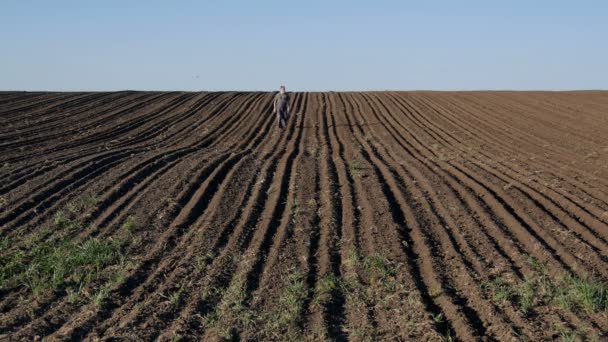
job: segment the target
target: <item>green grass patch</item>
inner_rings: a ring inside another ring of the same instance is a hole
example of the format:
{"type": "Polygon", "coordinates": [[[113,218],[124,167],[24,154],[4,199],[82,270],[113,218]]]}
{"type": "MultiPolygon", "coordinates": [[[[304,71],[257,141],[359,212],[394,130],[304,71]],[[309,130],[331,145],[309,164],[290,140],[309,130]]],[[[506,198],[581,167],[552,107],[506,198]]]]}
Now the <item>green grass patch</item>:
{"type": "Polygon", "coordinates": [[[47,290],[59,290],[69,288],[81,288],[91,283],[109,277],[104,271],[106,267],[124,262],[124,258],[121,252],[121,247],[119,242],[112,240],[103,240],[94,238],[81,242],[67,240],[56,242],[47,241],[38,243],[32,246],[30,250],[22,250],[3,258],[0,263],[0,288],[7,288],[24,285],[37,295],[47,290]]]}
{"type": "Polygon", "coordinates": [[[213,290],[216,296],[223,299],[215,308],[215,310],[204,318],[204,324],[207,329],[225,340],[233,340],[237,327],[246,329],[253,326],[258,318],[252,310],[247,305],[246,301],[247,297],[246,286],[246,274],[237,274],[227,289],[213,290]]]}
{"type": "Polygon", "coordinates": [[[395,270],[393,266],[386,257],[378,253],[374,253],[368,257],[362,259],[362,265],[370,274],[373,282],[375,277],[383,283],[387,282],[389,279],[393,278],[395,274],[395,270]]]}
{"type": "Polygon", "coordinates": [[[567,274],[558,282],[563,286],[559,286],[554,289],[553,301],[562,307],[569,310],[573,308],[578,308],[593,312],[608,312],[608,284],[599,280],[588,277],[582,278],[571,274],[567,274]]]}
{"type": "Polygon", "coordinates": [[[342,285],[342,281],[333,273],[329,273],[318,280],[317,288],[314,296],[312,301],[314,305],[319,305],[327,301],[330,297],[332,292],[338,289],[342,285]]]}
{"type": "Polygon", "coordinates": [[[589,312],[608,312],[608,284],[592,277],[582,277],[569,273],[560,277],[550,277],[545,274],[534,276],[528,276],[522,281],[509,280],[503,277],[499,277],[490,282],[484,283],[482,287],[492,301],[498,304],[505,302],[512,302],[524,313],[529,313],[537,307],[543,305],[556,305],[566,310],[572,311],[583,310],[589,312]]]}
{"type": "Polygon", "coordinates": [[[123,230],[124,230],[129,233],[131,233],[138,227],[136,217],[132,215],[129,215],[124,222],[122,226],[123,230]]]}
{"type": "Polygon", "coordinates": [[[284,340],[302,340],[303,332],[299,324],[303,314],[306,309],[304,305],[309,292],[306,282],[305,274],[294,266],[289,272],[286,280],[284,280],[284,285],[278,299],[278,306],[274,312],[259,316],[262,321],[263,328],[261,332],[263,338],[272,338],[284,340]]]}
{"type": "Polygon", "coordinates": [[[295,224],[301,212],[302,211],[297,199],[298,198],[294,198],[293,201],[291,208],[292,212],[292,216],[291,221],[295,224]]]}
{"type": "Polygon", "coordinates": [[[206,269],[208,265],[212,263],[215,257],[215,253],[209,252],[205,255],[200,255],[195,257],[194,262],[194,267],[197,272],[201,273],[206,269]]]}
{"type": "Polygon", "coordinates": [[[163,298],[167,299],[172,306],[177,307],[180,303],[182,299],[185,292],[185,290],[183,284],[180,288],[175,291],[174,291],[167,296],[160,294],[163,298]]]}
{"type": "Polygon", "coordinates": [[[11,243],[11,239],[9,237],[5,236],[4,237],[0,237],[0,253],[4,252],[6,250],[10,247],[11,243]]]}
{"type": "Polygon", "coordinates": [[[130,264],[125,256],[126,240],[90,238],[83,241],[72,237],[84,228],[83,222],[84,214],[99,202],[95,197],[79,197],[54,214],[51,227],[42,227],[25,238],[16,246],[12,246],[8,237],[0,239],[0,251],[4,253],[0,257],[0,289],[9,289],[24,286],[36,296],[52,291],[65,291],[70,302],[76,302],[85,294],[99,304],[108,296],[111,286],[122,280],[126,268],[130,264]]]}
{"type": "Polygon", "coordinates": [[[72,214],[79,215],[84,214],[88,210],[94,207],[99,203],[99,199],[94,196],[81,196],[68,203],[66,206],[67,211],[72,214]]]}
{"type": "Polygon", "coordinates": [[[82,226],[81,222],[77,219],[71,217],[63,211],[58,211],[54,217],[53,223],[56,229],[61,230],[75,231],[80,230],[82,226]]]}

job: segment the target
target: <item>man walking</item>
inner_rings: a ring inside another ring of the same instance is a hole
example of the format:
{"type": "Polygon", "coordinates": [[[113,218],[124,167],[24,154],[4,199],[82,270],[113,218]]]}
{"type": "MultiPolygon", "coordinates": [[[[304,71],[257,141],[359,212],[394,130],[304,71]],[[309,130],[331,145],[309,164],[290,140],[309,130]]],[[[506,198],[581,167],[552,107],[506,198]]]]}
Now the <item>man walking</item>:
{"type": "Polygon", "coordinates": [[[284,85],[281,84],[279,92],[275,97],[273,103],[273,114],[276,113],[277,117],[277,121],[280,129],[286,128],[286,123],[289,116],[290,105],[289,104],[289,96],[286,92],[284,85]]]}

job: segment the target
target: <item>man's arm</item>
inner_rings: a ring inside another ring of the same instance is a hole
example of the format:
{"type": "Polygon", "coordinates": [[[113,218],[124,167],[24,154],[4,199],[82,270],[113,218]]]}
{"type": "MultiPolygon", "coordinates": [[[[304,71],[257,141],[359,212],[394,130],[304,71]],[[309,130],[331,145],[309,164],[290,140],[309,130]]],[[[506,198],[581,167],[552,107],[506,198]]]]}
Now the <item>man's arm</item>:
{"type": "Polygon", "coordinates": [[[273,112],[272,112],[273,114],[276,113],[276,109],[277,97],[275,96],[273,100],[273,112]]]}

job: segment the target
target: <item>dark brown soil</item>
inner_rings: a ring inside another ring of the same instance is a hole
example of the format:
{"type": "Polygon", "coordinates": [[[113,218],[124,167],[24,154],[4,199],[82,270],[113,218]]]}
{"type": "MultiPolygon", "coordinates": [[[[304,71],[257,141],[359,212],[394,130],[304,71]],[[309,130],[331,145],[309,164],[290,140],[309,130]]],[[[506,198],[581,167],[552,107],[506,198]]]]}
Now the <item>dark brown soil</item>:
{"type": "Polygon", "coordinates": [[[34,295],[27,283],[0,289],[0,340],[31,340],[37,336],[71,340],[121,338],[129,340],[220,339],[253,340],[506,340],[607,339],[608,308],[565,307],[537,292],[535,305],[525,311],[514,292],[534,278],[558,285],[565,274],[606,287],[608,266],[608,92],[421,92],[293,93],[291,118],[286,130],[279,130],[271,111],[272,93],[232,92],[1,93],[0,98],[0,220],[2,269],[10,256],[39,241],[49,241],[59,236],[80,242],[91,238],[128,241],[123,251],[127,264],[101,304],[93,299],[101,284],[90,283],[75,300],[62,287],[34,295]],[[77,213],[81,230],[65,232],[55,230],[54,217],[84,199],[96,199],[77,213]],[[495,283],[508,278],[513,294],[497,301],[495,283]],[[127,233],[123,226],[128,219],[135,219],[137,227],[127,233]]]}

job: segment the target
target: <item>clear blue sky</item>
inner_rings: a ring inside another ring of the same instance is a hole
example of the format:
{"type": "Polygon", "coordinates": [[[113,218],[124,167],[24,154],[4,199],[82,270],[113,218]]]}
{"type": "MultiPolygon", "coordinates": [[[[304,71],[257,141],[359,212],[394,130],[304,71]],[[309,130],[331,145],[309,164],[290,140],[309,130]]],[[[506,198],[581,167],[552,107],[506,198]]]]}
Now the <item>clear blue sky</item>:
{"type": "Polygon", "coordinates": [[[482,89],[608,89],[608,1],[517,0],[507,1],[264,1],[59,1],[3,0],[0,4],[0,90],[112,90],[129,89],[154,90],[273,90],[283,83],[291,90],[482,89]]]}

